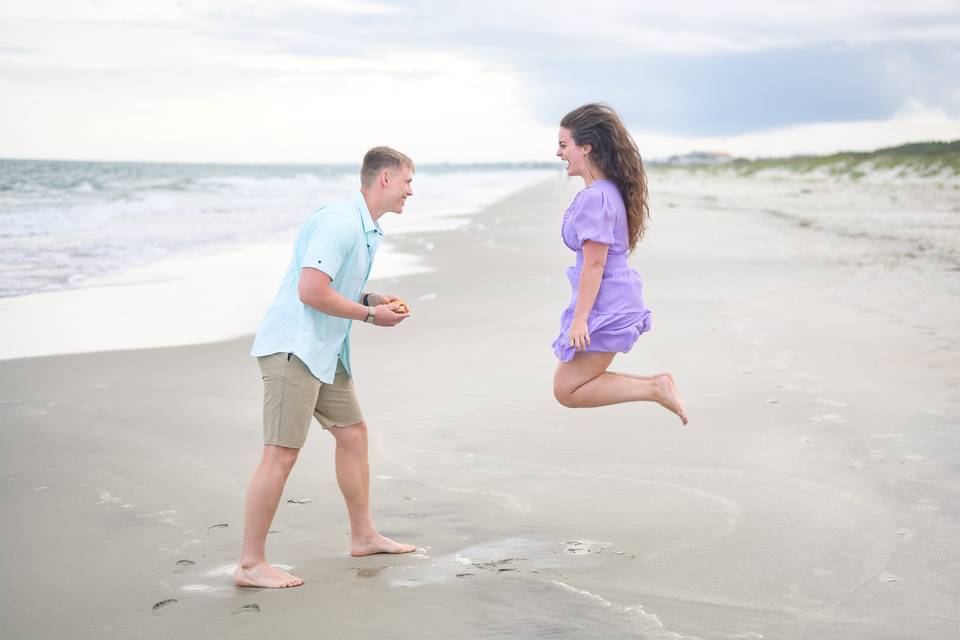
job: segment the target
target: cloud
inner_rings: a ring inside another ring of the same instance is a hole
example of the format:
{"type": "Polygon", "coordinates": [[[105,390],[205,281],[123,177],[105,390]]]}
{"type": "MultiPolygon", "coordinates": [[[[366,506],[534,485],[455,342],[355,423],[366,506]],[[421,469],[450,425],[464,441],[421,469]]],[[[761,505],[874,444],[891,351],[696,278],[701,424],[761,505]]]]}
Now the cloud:
{"type": "Polygon", "coordinates": [[[432,50],[456,51],[473,59],[512,68],[530,87],[536,113],[544,123],[552,123],[565,111],[586,101],[611,101],[633,124],[655,125],[667,133],[685,135],[732,134],[819,121],[856,121],[890,118],[916,99],[954,113],[960,102],[951,90],[960,37],[960,11],[952,2],[846,2],[836,6],[830,2],[720,3],[686,0],[663,4],[594,1],[582,19],[563,3],[534,1],[501,6],[494,15],[486,7],[472,3],[444,3],[424,1],[399,3],[407,12],[383,18],[331,17],[306,5],[282,8],[255,22],[240,15],[224,16],[216,35],[234,41],[255,42],[257,48],[293,58],[330,55],[366,43],[386,61],[394,50],[428,57],[432,50]]]}
{"type": "Polygon", "coordinates": [[[615,106],[628,124],[676,135],[728,135],[814,122],[880,120],[892,117],[917,101],[934,106],[950,114],[960,114],[960,98],[950,70],[960,68],[955,51],[885,45],[841,50],[820,49],[786,50],[703,56],[639,56],[614,59],[597,66],[588,60],[573,59],[529,69],[524,75],[532,84],[538,112],[557,118],[575,105],[593,101],[605,101],[615,106]]]}
{"type": "Polygon", "coordinates": [[[8,99],[0,103],[0,155],[160,159],[307,161],[352,157],[366,141],[401,140],[425,160],[534,159],[540,156],[544,137],[552,148],[557,120],[568,110],[587,101],[612,102],[631,127],[682,144],[691,140],[732,140],[819,123],[891,122],[919,104],[950,119],[960,114],[960,94],[953,76],[960,63],[960,13],[954,1],[895,2],[855,0],[834,5],[825,1],[764,3],[682,0],[666,3],[592,1],[586,13],[581,3],[535,0],[499,5],[496,12],[478,3],[437,1],[173,0],[139,3],[116,0],[37,0],[5,7],[0,26],[0,82],[8,99]]]}
{"type": "Polygon", "coordinates": [[[588,7],[572,2],[536,0],[498,4],[496,12],[481,3],[418,0],[380,4],[396,11],[388,16],[331,15],[326,3],[318,7],[310,2],[281,2],[254,16],[241,8],[233,10],[222,6],[215,14],[217,23],[229,25],[239,34],[269,39],[271,33],[288,37],[294,33],[311,34],[320,47],[331,33],[340,32],[377,47],[414,47],[427,41],[431,46],[532,57],[577,55],[592,59],[638,54],[708,55],[832,45],[855,46],[885,42],[955,42],[960,34],[960,9],[953,0],[929,0],[921,2],[847,0],[841,4],[823,0],[783,0],[773,3],[678,0],[668,3],[593,0],[588,7]]]}
{"type": "Polygon", "coordinates": [[[774,157],[807,154],[827,154],[843,150],[862,151],[919,141],[960,139],[960,118],[920,104],[911,104],[903,111],[888,119],[845,122],[824,122],[791,126],[730,136],[698,137],[665,136],[657,132],[633,129],[633,134],[646,158],[657,159],[693,151],[723,151],[744,157],[774,157]]]}

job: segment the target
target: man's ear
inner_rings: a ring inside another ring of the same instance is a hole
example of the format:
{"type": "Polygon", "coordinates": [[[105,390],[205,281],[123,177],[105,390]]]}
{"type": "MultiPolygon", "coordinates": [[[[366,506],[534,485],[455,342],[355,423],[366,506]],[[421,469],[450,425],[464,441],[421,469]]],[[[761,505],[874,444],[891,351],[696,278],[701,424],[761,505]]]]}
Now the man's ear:
{"type": "Polygon", "coordinates": [[[390,177],[388,169],[383,169],[380,174],[379,181],[380,186],[384,188],[388,185],[390,177]]]}

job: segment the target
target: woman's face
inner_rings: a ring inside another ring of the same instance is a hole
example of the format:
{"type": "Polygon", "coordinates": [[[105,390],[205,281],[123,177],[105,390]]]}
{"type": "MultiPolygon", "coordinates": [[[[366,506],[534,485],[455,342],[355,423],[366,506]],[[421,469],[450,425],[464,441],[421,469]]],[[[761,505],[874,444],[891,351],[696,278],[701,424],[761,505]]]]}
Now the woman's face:
{"type": "Polygon", "coordinates": [[[590,145],[578,146],[574,141],[570,131],[562,126],[559,130],[559,140],[558,149],[556,155],[563,160],[567,162],[567,171],[568,175],[586,177],[589,173],[587,163],[588,162],[587,155],[590,150],[590,145]]]}

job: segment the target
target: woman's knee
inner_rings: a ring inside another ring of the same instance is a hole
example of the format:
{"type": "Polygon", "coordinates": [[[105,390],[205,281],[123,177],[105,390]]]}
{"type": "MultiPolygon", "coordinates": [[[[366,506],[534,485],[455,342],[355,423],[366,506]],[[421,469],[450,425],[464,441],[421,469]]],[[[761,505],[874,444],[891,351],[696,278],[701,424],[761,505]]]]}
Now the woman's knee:
{"type": "Polygon", "coordinates": [[[572,390],[566,385],[556,382],[555,381],[553,390],[555,398],[562,406],[569,408],[576,408],[576,406],[572,390]]]}

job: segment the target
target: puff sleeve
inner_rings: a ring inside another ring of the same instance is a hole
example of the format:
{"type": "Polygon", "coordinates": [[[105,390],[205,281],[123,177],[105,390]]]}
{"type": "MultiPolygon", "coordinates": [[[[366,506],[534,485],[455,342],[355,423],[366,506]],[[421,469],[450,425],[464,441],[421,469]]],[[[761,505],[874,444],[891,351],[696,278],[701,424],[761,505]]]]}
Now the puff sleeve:
{"type": "Polygon", "coordinates": [[[586,188],[577,202],[575,210],[572,214],[571,218],[575,228],[579,247],[587,240],[608,245],[614,244],[615,238],[614,231],[617,219],[616,208],[607,195],[600,188],[586,188]]]}

